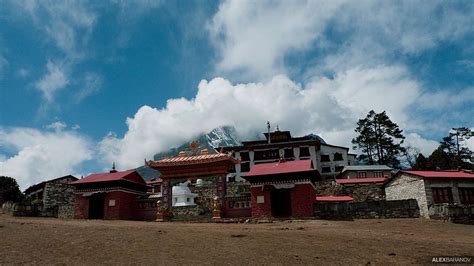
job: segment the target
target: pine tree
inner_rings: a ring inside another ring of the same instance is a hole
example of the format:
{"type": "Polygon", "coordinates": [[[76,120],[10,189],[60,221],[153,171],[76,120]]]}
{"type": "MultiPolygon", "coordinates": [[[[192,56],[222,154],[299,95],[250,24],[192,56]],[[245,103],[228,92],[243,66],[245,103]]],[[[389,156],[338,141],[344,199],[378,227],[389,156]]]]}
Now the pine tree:
{"type": "Polygon", "coordinates": [[[448,153],[446,153],[442,147],[441,148],[441,144],[429,157],[428,159],[427,170],[446,170],[453,169],[453,166],[452,161],[448,153]]]}
{"type": "Polygon", "coordinates": [[[23,199],[23,195],[19,188],[19,187],[15,179],[10,177],[4,176],[0,176],[0,206],[3,202],[10,201],[17,202],[22,200],[23,199]]]}
{"type": "Polygon", "coordinates": [[[360,149],[364,154],[359,158],[366,160],[368,164],[385,164],[395,168],[400,166],[399,156],[403,154],[406,150],[401,145],[405,138],[402,133],[403,132],[396,123],[392,122],[385,111],[381,113],[376,113],[375,111],[371,110],[364,119],[360,119],[357,123],[357,127],[355,131],[360,134],[352,140],[355,149],[360,149]]]}
{"type": "Polygon", "coordinates": [[[440,147],[448,156],[450,160],[450,166],[454,169],[461,167],[462,168],[471,168],[473,163],[470,163],[473,153],[469,148],[464,145],[466,140],[474,136],[474,131],[468,128],[464,127],[459,128],[453,128],[451,132],[445,137],[444,137],[440,143],[440,147]]]}
{"type": "Polygon", "coordinates": [[[418,157],[416,159],[415,163],[412,167],[413,170],[428,170],[428,161],[426,157],[421,153],[419,153],[418,157]]]}

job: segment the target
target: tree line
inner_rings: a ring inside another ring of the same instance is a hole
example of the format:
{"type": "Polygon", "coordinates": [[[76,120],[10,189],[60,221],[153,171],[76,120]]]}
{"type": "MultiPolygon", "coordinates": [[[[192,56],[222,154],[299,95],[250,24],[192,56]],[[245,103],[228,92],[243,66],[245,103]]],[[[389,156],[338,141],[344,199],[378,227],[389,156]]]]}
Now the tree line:
{"type": "Polygon", "coordinates": [[[402,131],[396,123],[390,120],[385,111],[377,113],[371,109],[365,118],[358,120],[356,129],[357,135],[352,141],[353,148],[362,152],[358,157],[359,163],[372,165],[375,164],[382,164],[390,166],[394,168],[402,168],[402,161],[406,162],[406,166],[414,170],[443,170],[463,168],[464,169],[474,169],[473,158],[473,152],[466,145],[466,141],[474,136],[474,131],[466,127],[452,128],[449,134],[441,140],[437,149],[427,158],[414,147],[403,145],[405,138],[402,131]]]}

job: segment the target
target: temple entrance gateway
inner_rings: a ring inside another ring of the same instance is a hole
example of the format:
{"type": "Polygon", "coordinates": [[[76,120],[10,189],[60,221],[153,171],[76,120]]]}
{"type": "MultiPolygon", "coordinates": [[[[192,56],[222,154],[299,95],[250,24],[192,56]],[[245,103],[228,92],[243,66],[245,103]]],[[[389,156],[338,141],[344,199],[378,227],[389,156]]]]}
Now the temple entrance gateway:
{"type": "Polygon", "coordinates": [[[219,153],[213,154],[209,154],[206,148],[196,152],[196,144],[192,143],[190,146],[192,150],[190,152],[182,151],[175,157],[166,158],[156,161],[147,161],[146,164],[150,167],[160,171],[162,181],[162,199],[158,204],[157,221],[163,221],[171,219],[174,216],[173,211],[182,211],[183,207],[187,208],[182,212],[189,213],[207,212],[215,219],[226,217],[224,212],[226,189],[226,176],[230,170],[238,161],[229,154],[219,153]],[[173,192],[172,187],[186,181],[191,181],[190,188],[192,193],[196,193],[196,188],[200,191],[196,199],[196,207],[191,206],[178,206],[173,208],[173,192]],[[197,179],[203,179],[204,183],[197,184],[197,179]]]}
{"type": "Polygon", "coordinates": [[[96,193],[92,195],[91,194],[89,201],[89,219],[104,219],[104,207],[105,197],[104,193],[96,193]]]}
{"type": "Polygon", "coordinates": [[[272,213],[273,217],[290,217],[291,215],[291,189],[273,189],[271,192],[271,203],[272,213]]]}

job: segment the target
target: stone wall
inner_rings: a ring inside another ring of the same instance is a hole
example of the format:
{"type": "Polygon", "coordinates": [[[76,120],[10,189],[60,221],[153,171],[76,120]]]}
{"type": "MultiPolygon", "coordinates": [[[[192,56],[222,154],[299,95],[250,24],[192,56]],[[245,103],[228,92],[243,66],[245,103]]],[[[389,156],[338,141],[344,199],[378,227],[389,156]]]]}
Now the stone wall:
{"type": "Polygon", "coordinates": [[[195,193],[199,195],[195,198],[195,203],[201,207],[206,213],[211,213],[213,208],[214,197],[217,196],[217,187],[215,183],[211,183],[209,184],[204,184],[201,186],[190,185],[189,187],[192,193],[195,193]]]}
{"type": "Polygon", "coordinates": [[[342,202],[320,203],[315,204],[315,208],[314,209],[316,218],[325,219],[343,220],[360,219],[396,218],[416,218],[420,216],[420,211],[416,200],[412,199],[407,200],[401,200],[389,201],[385,200],[361,202],[342,202]]]}
{"type": "Polygon", "coordinates": [[[173,220],[190,220],[206,218],[207,219],[211,218],[212,215],[209,211],[204,209],[200,206],[198,205],[194,205],[196,206],[180,206],[174,207],[172,208],[173,216],[173,220]]]}
{"type": "Polygon", "coordinates": [[[250,184],[245,182],[229,182],[231,183],[227,183],[227,190],[226,192],[228,197],[251,196],[250,195],[250,184]]]}
{"type": "Polygon", "coordinates": [[[331,195],[336,196],[346,195],[353,197],[355,202],[361,202],[369,200],[381,200],[385,199],[385,193],[381,183],[354,183],[340,184],[333,180],[326,180],[326,181],[315,182],[316,190],[316,195],[327,196],[331,195]]]}
{"type": "Polygon", "coordinates": [[[420,216],[420,210],[416,200],[412,199],[402,200],[388,201],[384,200],[376,201],[358,202],[350,203],[351,207],[354,212],[354,218],[358,219],[377,218],[416,218],[420,216]]]}
{"type": "Polygon", "coordinates": [[[18,203],[9,202],[5,202],[2,206],[2,212],[9,214],[13,216],[41,216],[43,209],[41,205],[26,205],[18,203]]]}
{"type": "Polygon", "coordinates": [[[71,180],[65,179],[55,181],[46,183],[44,188],[43,199],[43,204],[44,210],[49,210],[53,209],[58,210],[59,206],[74,206],[74,202],[75,198],[74,193],[74,187],[70,184],[71,180]]]}
{"type": "Polygon", "coordinates": [[[374,200],[385,200],[385,195],[384,190],[381,183],[355,183],[353,184],[343,184],[344,189],[343,190],[344,194],[353,197],[355,202],[362,202],[374,200]]]}
{"type": "Polygon", "coordinates": [[[418,178],[409,176],[405,174],[401,174],[385,186],[385,194],[387,200],[394,200],[415,199],[418,203],[420,210],[420,214],[422,217],[429,218],[428,210],[427,199],[425,191],[425,185],[423,179],[418,178]]]}
{"type": "Polygon", "coordinates": [[[353,220],[353,213],[351,207],[348,202],[331,202],[323,203],[319,202],[314,204],[314,216],[319,219],[336,220],[353,220]]]}
{"type": "Polygon", "coordinates": [[[334,180],[325,180],[327,181],[323,181],[315,182],[315,191],[316,195],[320,195],[324,196],[335,195],[333,196],[340,195],[345,195],[344,192],[344,186],[335,182],[334,180]]]}
{"type": "Polygon", "coordinates": [[[63,206],[59,206],[57,216],[59,218],[66,219],[70,219],[74,218],[74,214],[75,208],[74,210],[74,205],[61,205],[63,206]]]}
{"type": "Polygon", "coordinates": [[[468,206],[448,204],[434,204],[429,207],[429,217],[432,219],[443,220],[450,221],[456,223],[470,224],[474,224],[474,206],[472,205],[468,206]]]}

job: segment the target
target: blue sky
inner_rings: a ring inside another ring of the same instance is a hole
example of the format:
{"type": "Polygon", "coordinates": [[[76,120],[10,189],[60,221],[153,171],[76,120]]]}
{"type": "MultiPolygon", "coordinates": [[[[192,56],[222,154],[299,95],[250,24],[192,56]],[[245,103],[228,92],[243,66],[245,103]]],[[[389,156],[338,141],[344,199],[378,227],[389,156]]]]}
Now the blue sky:
{"type": "Polygon", "coordinates": [[[317,133],[333,144],[350,146],[356,121],[372,109],[387,112],[405,131],[407,144],[429,154],[451,127],[474,126],[474,6],[472,1],[399,1],[395,2],[365,1],[145,1],[0,1],[0,173],[16,177],[23,188],[41,180],[69,173],[80,175],[105,170],[114,160],[121,170],[137,166],[155,153],[176,146],[218,126],[234,125],[242,138],[249,138],[264,130],[267,119],[298,135],[317,133]]]}

